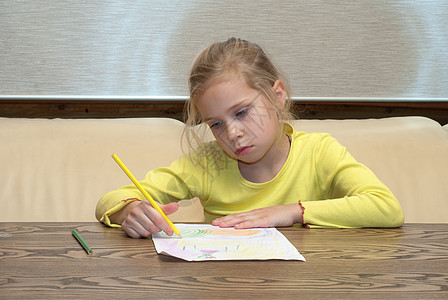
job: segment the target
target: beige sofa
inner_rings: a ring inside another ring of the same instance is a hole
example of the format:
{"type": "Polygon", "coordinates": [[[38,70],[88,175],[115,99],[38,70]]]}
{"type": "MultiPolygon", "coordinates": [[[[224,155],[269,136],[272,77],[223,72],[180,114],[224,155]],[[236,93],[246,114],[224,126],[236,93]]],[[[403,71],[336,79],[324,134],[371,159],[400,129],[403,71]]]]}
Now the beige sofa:
{"type": "MultiPolygon", "coordinates": [[[[111,119],[46,119],[0,118],[0,199],[1,203],[0,218],[1,222],[26,221],[68,221],[73,222],[96,221],[94,214],[97,201],[107,191],[131,182],[111,158],[111,154],[116,153],[137,178],[142,178],[147,170],[169,164],[173,160],[183,154],[180,143],[183,124],[177,120],[149,118],[111,119]]],[[[395,118],[359,120],[297,120],[293,124],[297,130],[332,133],[359,160],[371,168],[392,190],[402,205],[406,222],[448,223],[448,126],[443,127],[433,120],[421,117],[399,117],[395,118]]],[[[204,217],[198,201],[188,200],[181,204],[181,211],[171,218],[175,221],[199,222],[204,217]]]]}

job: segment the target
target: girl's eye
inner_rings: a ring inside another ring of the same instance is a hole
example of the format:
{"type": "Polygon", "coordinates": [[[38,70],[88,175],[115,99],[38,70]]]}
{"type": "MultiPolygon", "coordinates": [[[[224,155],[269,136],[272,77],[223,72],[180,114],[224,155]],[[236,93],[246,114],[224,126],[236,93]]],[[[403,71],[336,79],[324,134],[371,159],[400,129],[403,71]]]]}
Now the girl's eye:
{"type": "Polygon", "coordinates": [[[234,115],[238,118],[245,116],[248,112],[248,108],[244,108],[246,109],[243,109],[239,111],[234,115]]]}
{"type": "Polygon", "coordinates": [[[212,123],[211,122],[210,127],[211,129],[215,128],[219,128],[222,124],[222,123],[221,121],[217,121],[212,123]]]}

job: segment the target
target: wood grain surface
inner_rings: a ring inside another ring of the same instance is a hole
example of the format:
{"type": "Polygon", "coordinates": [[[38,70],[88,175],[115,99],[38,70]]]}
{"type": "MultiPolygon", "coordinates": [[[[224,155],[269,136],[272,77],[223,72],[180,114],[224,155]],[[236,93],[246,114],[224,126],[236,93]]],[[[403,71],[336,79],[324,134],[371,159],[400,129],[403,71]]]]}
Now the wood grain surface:
{"type": "MultiPolygon", "coordinates": [[[[183,121],[185,101],[152,101],[110,100],[69,100],[59,99],[47,100],[43,99],[37,100],[17,100],[12,99],[0,99],[0,117],[31,118],[107,118],[156,117],[173,118],[183,121]]],[[[323,101],[302,101],[293,101],[293,112],[299,119],[352,119],[381,118],[405,116],[423,116],[433,119],[443,125],[448,124],[448,102],[411,101],[387,102],[375,101],[367,102],[345,101],[341,100],[329,102],[323,101]]]]}
{"type": "Polygon", "coordinates": [[[289,239],[306,258],[308,262],[271,260],[265,261],[228,261],[186,262],[178,259],[157,254],[151,239],[130,239],[119,229],[108,228],[98,223],[0,223],[0,299],[34,298],[39,299],[58,298],[99,298],[194,299],[234,299],[255,298],[278,299],[349,299],[381,298],[386,299],[448,299],[448,224],[407,224],[397,229],[324,229],[280,228],[281,232],[289,239]],[[92,256],[87,254],[70,233],[76,228],[93,250],[92,256]]]}

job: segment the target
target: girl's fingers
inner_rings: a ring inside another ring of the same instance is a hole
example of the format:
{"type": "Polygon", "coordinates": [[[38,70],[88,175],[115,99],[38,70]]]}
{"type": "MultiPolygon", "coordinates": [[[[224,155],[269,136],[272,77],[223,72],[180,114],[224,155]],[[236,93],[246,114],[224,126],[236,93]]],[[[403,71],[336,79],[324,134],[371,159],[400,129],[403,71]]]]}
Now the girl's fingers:
{"type": "Polygon", "coordinates": [[[246,212],[234,214],[219,218],[213,221],[211,224],[222,227],[234,227],[240,229],[246,228],[261,227],[290,226],[296,223],[301,223],[301,207],[297,204],[293,203],[293,204],[282,205],[256,209],[246,212]]]}
{"type": "Polygon", "coordinates": [[[170,236],[174,234],[174,232],[165,219],[158,211],[151,206],[149,206],[144,212],[147,218],[143,218],[143,222],[144,222],[143,226],[147,228],[153,233],[163,231],[168,235],[170,236]]]}
{"type": "Polygon", "coordinates": [[[212,224],[217,226],[224,227],[225,227],[248,228],[245,226],[249,226],[250,222],[252,222],[254,228],[255,227],[253,221],[257,219],[258,215],[256,211],[252,211],[234,214],[217,219],[212,222],[212,224]]]}
{"type": "MultiPolygon", "coordinates": [[[[169,235],[173,235],[174,233],[170,226],[160,213],[155,209],[147,202],[142,202],[137,206],[130,212],[125,220],[122,224],[123,230],[130,236],[134,238],[147,237],[153,233],[164,231],[169,235]]],[[[177,211],[178,205],[169,205],[167,209],[168,212],[172,212],[177,211]]]]}

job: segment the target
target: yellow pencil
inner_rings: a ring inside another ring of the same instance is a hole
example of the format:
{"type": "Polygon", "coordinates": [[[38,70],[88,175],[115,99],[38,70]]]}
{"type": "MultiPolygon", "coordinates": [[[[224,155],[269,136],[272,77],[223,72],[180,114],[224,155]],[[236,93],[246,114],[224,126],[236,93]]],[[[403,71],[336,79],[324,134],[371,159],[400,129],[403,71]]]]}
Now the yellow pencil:
{"type": "Polygon", "coordinates": [[[168,223],[175,233],[175,234],[181,238],[182,238],[182,236],[179,231],[176,227],[169,219],[162,210],[152,198],[148,193],[141,185],[132,174],[118,157],[115,153],[111,156],[131,180],[140,191],[150,203],[164,218],[168,223]]]}

